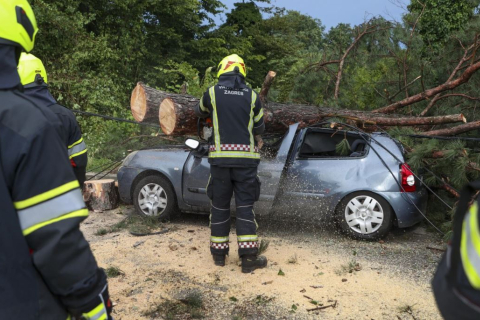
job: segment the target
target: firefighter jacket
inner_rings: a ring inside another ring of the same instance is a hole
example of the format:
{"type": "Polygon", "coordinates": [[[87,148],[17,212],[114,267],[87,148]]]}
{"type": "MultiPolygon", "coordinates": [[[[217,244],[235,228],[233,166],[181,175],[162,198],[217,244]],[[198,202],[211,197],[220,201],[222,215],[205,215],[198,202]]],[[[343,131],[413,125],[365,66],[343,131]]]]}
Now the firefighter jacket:
{"type": "Polygon", "coordinates": [[[478,197],[468,209],[469,201],[480,189],[480,180],[469,184],[462,192],[454,218],[454,227],[452,239],[432,281],[433,289],[439,309],[444,319],[448,320],[465,319],[480,319],[480,212],[479,199],[478,197]]]}
{"type": "Polygon", "coordinates": [[[36,105],[47,107],[56,115],[61,124],[62,137],[64,144],[67,148],[70,161],[77,179],[82,187],[85,181],[85,177],[88,158],[87,153],[87,149],[79,126],[73,113],[63,106],[59,105],[49,92],[47,86],[38,86],[36,87],[26,88],[24,92],[36,105]]]}
{"type": "MultiPolygon", "coordinates": [[[[0,267],[0,319],[44,320],[68,319],[72,315],[86,314],[96,319],[107,319],[108,297],[106,277],[103,270],[99,269],[87,242],[79,229],[79,224],[87,217],[88,212],[83,201],[78,182],[71,171],[66,150],[56,132],[45,116],[51,111],[32,104],[20,90],[2,87],[6,82],[0,81],[0,267]]],[[[2,53],[5,46],[0,46],[0,79],[10,76],[4,67],[5,59],[14,59],[8,54],[2,53]]]]}
{"type": "Polygon", "coordinates": [[[263,109],[258,94],[246,85],[243,76],[239,74],[227,74],[220,76],[219,81],[216,85],[208,89],[203,96],[196,108],[196,115],[203,118],[211,116],[213,127],[213,136],[209,152],[209,161],[211,165],[227,167],[256,167],[260,160],[260,154],[254,136],[262,134],[264,129],[263,109]]]}

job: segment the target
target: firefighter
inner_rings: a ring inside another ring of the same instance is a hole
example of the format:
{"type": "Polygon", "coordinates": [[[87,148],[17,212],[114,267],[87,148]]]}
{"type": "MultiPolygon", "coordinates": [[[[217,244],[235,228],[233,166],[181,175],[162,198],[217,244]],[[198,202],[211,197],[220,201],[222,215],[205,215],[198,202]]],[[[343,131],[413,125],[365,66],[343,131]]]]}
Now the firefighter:
{"type": "Polygon", "coordinates": [[[257,93],[247,86],[245,81],[246,73],[246,67],[243,59],[234,54],[223,59],[218,66],[218,83],[206,91],[196,108],[196,114],[201,118],[211,117],[213,125],[213,134],[209,151],[210,177],[207,189],[207,194],[211,200],[211,208],[210,223],[211,229],[210,248],[215,265],[225,266],[225,257],[229,252],[230,210],[230,200],[235,193],[236,215],[236,224],[238,251],[242,261],[242,272],[247,273],[267,265],[267,259],[263,256],[258,256],[258,246],[257,225],[254,212],[254,202],[259,199],[260,189],[260,182],[257,176],[257,167],[260,161],[260,156],[255,136],[262,134],[264,130],[263,109],[257,93]]]}
{"type": "Polygon", "coordinates": [[[448,247],[446,252],[439,265],[432,284],[434,293],[438,307],[445,320],[476,320],[480,319],[480,202],[480,197],[476,198],[472,205],[468,208],[470,202],[480,189],[480,180],[467,186],[461,195],[454,218],[454,227],[452,240],[448,247]]]}
{"type": "Polygon", "coordinates": [[[48,89],[48,80],[46,71],[42,61],[33,55],[26,53],[22,53],[18,69],[21,81],[24,88],[24,93],[35,103],[40,106],[49,108],[60,120],[63,132],[62,135],[66,147],[68,151],[69,158],[76,177],[82,188],[86,179],[87,155],[87,149],[79,126],[73,113],[63,106],[59,105],[50,93],[48,89]]]}
{"type": "Polygon", "coordinates": [[[70,167],[67,152],[54,128],[47,119],[47,115],[55,117],[49,110],[37,105],[21,92],[22,87],[17,68],[21,51],[29,51],[33,49],[35,37],[38,30],[33,12],[27,0],[0,0],[0,194],[0,318],[26,320],[109,319],[112,308],[105,273],[98,266],[88,244],[79,229],[79,223],[88,216],[78,183],[70,167]]]}

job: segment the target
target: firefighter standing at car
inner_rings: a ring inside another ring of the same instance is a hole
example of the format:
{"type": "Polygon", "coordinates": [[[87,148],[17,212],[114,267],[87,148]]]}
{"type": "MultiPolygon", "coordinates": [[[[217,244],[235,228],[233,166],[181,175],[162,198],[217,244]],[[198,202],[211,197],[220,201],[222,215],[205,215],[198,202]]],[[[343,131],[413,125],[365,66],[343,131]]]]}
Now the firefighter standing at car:
{"type": "Polygon", "coordinates": [[[23,94],[17,66],[22,50],[29,51],[33,49],[35,36],[38,30],[32,9],[26,0],[0,0],[0,194],[0,319],[23,320],[110,319],[111,306],[105,273],[98,266],[88,244],[79,229],[79,223],[88,216],[79,188],[79,184],[71,170],[66,151],[58,134],[47,118],[56,116],[48,110],[37,105],[23,94]]]}
{"type": "Polygon", "coordinates": [[[454,227],[452,239],[432,281],[432,285],[438,308],[445,320],[476,320],[480,319],[480,196],[476,198],[472,205],[468,208],[470,202],[472,198],[480,189],[480,180],[468,185],[463,191],[457,206],[457,210],[454,217],[454,227]]]}
{"type": "Polygon", "coordinates": [[[205,93],[196,108],[196,114],[202,118],[211,117],[213,124],[213,135],[209,151],[210,177],[206,192],[211,200],[211,210],[210,223],[211,229],[210,248],[215,264],[219,266],[225,266],[225,257],[229,252],[230,210],[230,200],[235,193],[236,215],[236,225],[238,248],[239,254],[242,260],[242,272],[247,273],[267,265],[267,259],[263,256],[258,256],[258,246],[257,225],[254,212],[254,202],[258,200],[260,192],[260,183],[257,176],[257,167],[260,161],[260,156],[255,136],[262,134],[264,130],[263,109],[257,93],[247,86],[245,81],[246,73],[246,67],[243,60],[238,55],[234,54],[223,59],[218,66],[218,83],[205,93]]]}
{"type": "Polygon", "coordinates": [[[79,126],[74,115],[71,111],[57,103],[57,102],[50,93],[48,89],[48,80],[46,71],[42,61],[33,55],[26,53],[22,53],[18,67],[18,71],[20,76],[21,82],[24,88],[24,93],[35,103],[40,106],[49,108],[59,119],[62,126],[64,143],[68,151],[69,158],[76,177],[82,189],[86,178],[86,170],[88,158],[87,155],[87,149],[79,126]]]}

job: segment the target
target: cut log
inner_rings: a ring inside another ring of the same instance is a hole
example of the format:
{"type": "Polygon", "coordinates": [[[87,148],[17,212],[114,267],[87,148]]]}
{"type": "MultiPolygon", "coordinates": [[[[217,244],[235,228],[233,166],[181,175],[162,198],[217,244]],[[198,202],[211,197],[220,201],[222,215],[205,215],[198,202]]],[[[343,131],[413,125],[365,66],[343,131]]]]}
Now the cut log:
{"type": "Polygon", "coordinates": [[[119,198],[117,189],[115,186],[115,181],[112,179],[106,179],[102,180],[94,180],[86,181],[84,187],[84,200],[90,210],[99,211],[111,210],[118,207],[119,198]]]}
{"type": "Polygon", "coordinates": [[[130,106],[132,114],[135,120],[139,122],[144,122],[158,124],[159,122],[158,111],[161,103],[165,97],[162,91],[156,90],[147,86],[141,82],[138,82],[135,88],[132,93],[131,98],[130,106]]]}
{"type": "Polygon", "coordinates": [[[171,95],[163,100],[160,106],[159,119],[160,117],[160,125],[163,132],[167,135],[180,135],[193,134],[197,133],[197,117],[194,110],[195,106],[199,103],[199,99],[190,96],[177,94],[175,95],[171,95]]]}

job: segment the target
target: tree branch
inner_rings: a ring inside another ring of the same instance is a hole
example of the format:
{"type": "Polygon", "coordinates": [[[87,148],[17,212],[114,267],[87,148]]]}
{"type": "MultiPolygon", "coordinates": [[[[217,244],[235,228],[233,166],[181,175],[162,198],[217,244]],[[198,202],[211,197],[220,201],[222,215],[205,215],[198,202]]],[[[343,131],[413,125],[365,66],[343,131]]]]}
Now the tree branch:
{"type": "Polygon", "coordinates": [[[395,111],[400,108],[411,105],[418,102],[431,98],[442,92],[454,89],[463,84],[469,81],[473,74],[480,69],[480,62],[478,62],[468,67],[462,75],[454,80],[445,83],[441,85],[410,97],[394,103],[382,108],[371,111],[374,113],[390,113],[395,111]]]}
{"type": "Polygon", "coordinates": [[[479,129],[480,127],[480,121],[474,121],[476,122],[472,122],[454,127],[425,132],[421,133],[424,135],[431,136],[452,136],[456,135],[470,131],[479,129]]]}

